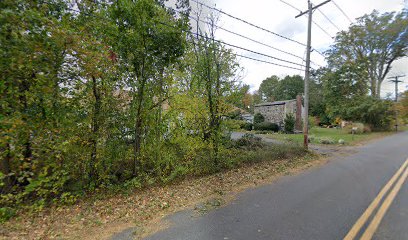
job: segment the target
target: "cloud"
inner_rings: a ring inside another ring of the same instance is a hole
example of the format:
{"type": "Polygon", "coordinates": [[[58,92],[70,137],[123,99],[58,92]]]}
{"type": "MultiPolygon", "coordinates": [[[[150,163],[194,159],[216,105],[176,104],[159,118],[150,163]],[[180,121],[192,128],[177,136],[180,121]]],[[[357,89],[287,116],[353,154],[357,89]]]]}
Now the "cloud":
{"type": "Polygon", "coordinates": [[[304,24],[299,23],[301,22],[288,23],[292,20],[293,22],[293,19],[289,20],[285,21],[283,21],[274,29],[279,33],[290,38],[294,38],[296,35],[301,34],[306,32],[306,29],[304,28],[304,24]]]}

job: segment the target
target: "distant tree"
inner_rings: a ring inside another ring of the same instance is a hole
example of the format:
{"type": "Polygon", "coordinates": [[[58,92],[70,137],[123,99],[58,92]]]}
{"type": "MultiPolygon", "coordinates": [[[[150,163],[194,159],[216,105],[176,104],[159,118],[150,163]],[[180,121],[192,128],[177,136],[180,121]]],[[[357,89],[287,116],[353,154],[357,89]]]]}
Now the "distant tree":
{"type": "Polygon", "coordinates": [[[333,71],[329,70],[321,77],[323,88],[323,96],[325,100],[326,104],[326,112],[331,118],[339,116],[343,117],[347,115],[346,113],[351,103],[355,102],[362,97],[367,95],[367,86],[364,80],[366,76],[365,72],[358,68],[353,64],[345,64],[340,68],[333,71]]]}
{"type": "Polygon", "coordinates": [[[404,10],[398,13],[393,12],[381,14],[377,11],[373,11],[371,14],[365,15],[358,19],[357,23],[351,25],[348,31],[339,32],[336,37],[335,42],[327,53],[328,57],[329,67],[335,70],[339,69],[345,64],[357,66],[367,73],[367,84],[369,88],[371,96],[380,97],[381,84],[390,70],[394,61],[403,57],[407,56],[408,44],[408,11],[404,10]]]}
{"type": "Polygon", "coordinates": [[[250,86],[246,84],[242,84],[244,85],[240,85],[234,86],[234,89],[231,89],[231,94],[228,98],[227,101],[233,105],[244,110],[248,110],[251,104],[252,100],[251,93],[250,95],[249,89],[250,91],[250,86]]]}
{"type": "Polygon", "coordinates": [[[292,76],[287,76],[280,80],[278,85],[274,96],[276,101],[280,101],[292,99],[295,99],[297,95],[301,94],[305,91],[303,91],[304,87],[304,82],[302,77],[298,75],[294,75],[292,76]]]}
{"type": "Polygon", "coordinates": [[[275,97],[279,83],[279,77],[275,75],[274,75],[270,77],[269,77],[262,81],[261,85],[260,85],[258,93],[263,101],[274,101],[276,100],[275,97]]]}
{"type": "Polygon", "coordinates": [[[345,120],[359,121],[368,124],[375,130],[388,130],[392,121],[393,117],[393,113],[392,108],[393,104],[391,100],[386,100],[378,99],[372,96],[364,96],[354,100],[354,101],[347,104],[348,106],[343,116],[345,120]]]}
{"type": "Polygon", "coordinates": [[[408,91],[405,91],[405,92],[401,94],[400,100],[397,106],[397,110],[399,111],[400,117],[405,121],[403,122],[408,123],[408,91]]]}
{"type": "Polygon", "coordinates": [[[298,95],[303,93],[303,89],[304,83],[302,77],[298,75],[287,76],[282,79],[274,75],[273,76],[266,78],[261,84],[258,91],[263,101],[280,101],[284,100],[293,99],[298,95]]]}

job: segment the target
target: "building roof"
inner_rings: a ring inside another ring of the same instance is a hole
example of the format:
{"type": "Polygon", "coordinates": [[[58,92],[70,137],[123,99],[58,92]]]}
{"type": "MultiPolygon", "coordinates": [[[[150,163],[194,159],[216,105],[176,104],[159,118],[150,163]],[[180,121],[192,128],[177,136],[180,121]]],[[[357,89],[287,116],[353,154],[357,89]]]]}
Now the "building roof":
{"type": "Polygon", "coordinates": [[[285,105],[287,103],[292,102],[297,100],[295,99],[293,99],[291,100],[278,101],[270,102],[262,103],[255,105],[255,107],[268,106],[281,105],[285,105]]]}

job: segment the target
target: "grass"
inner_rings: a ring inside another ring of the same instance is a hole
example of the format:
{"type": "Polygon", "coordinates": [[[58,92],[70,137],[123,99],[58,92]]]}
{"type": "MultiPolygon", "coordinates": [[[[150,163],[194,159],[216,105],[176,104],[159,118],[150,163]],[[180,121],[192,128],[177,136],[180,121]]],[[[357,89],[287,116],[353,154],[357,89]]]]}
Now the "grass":
{"type": "Polygon", "coordinates": [[[399,130],[402,131],[408,131],[408,124],[400,124],[399,130]]]}
{"type": "MultiPolygon", "coordinates": [[[[309,136],[311,140],[311,143],[316,144],[320,144],[320,141],[322,138],[334,140],[332,141],[337,144],[341,138],[345,141],[345,144],[356,144],[365,141],[373,139],[386,135],[390,134],[390,132],[376,132],[360,134],[356,134],[354,135],[347,133],[341,129],[329,128],[321,128],[315,127],[309,130],[309,136]]],[[[269,134],[265,137],[283,141],[296,142],[303,143],[303,134],[269,134]]]]}

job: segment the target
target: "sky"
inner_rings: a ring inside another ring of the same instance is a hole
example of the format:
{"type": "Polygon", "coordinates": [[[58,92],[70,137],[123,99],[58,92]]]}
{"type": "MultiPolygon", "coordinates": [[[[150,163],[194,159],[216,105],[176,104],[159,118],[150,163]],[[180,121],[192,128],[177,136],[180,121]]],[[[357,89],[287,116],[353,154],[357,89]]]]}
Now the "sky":
{"type": "MultiPolygon", "coordinates": [[[[278,0],[198,0],[204,3],[222,10],[227,13],[274,32],[295,40],[302,43],[306,43],[307,35],[307,16],[295,18],[299,11],[278,0]]],[[[408,0],[338,0],[334,2],[344,11],[345,15],[331,2],[320,7],[313,15],[313,19],[316,24],[312,24],[312,47],[323,53],[333,42],[333,38],[339,30],[347,30],[350,24],[349,18],[354,22],[356,18],[370,13],[375,9],[380,12],[399,11],[408,6],[408,0]],[[323,14],[329,18],[331,22],[326,19],[323,14]],[[326,31],[321,30],[318,25],[326,31]]],[[[216,38],[225,42],[303,65],[306,47],[271,34],[226,16],[218,13],[218,26],[251,38],[284,51],[292,53],[300,58],[295,57],[237,36],[220,29],[216,33],[216,38]]],[[[304,71],[284,68],[238,57],[240,65],[245,69],[242,75],[242,81],[251,86],[252,91],[257,90],[262,80],[273,75],[282,76],[298,74],[304,76],[304,71]]],[[[400,79],[404,81],[399,88],[400,92],[408,89],[408,57],[395,62],[388,76],[407,74],[407,78],[400,79]]],[[[279,61],[242,50],[233,48],[235,53],[258,59],[298,67],[299,66],[279,61]]],[[[307,0],[286,0],[284,1],[303,11],[307,9],[307,0]]],[[[315,51],[311,53],[311,61],[316,64],[324,66],[326,63],[323,57],[315,51]]],[[[394,85],[385,79],[382,89],[383,98],[388,93],[394,93],[394,85]]],[[[312,0],[312,4],[318,4],[324,0],[312,0]]],[[[190,0],[192,8],[196,10],[196,4],[190,0]]],[[[203,14],[208,14],[209,10],[203,7],[203,14]]],[[[313,63],[311,68],[318,68],[313,63]]]]}

